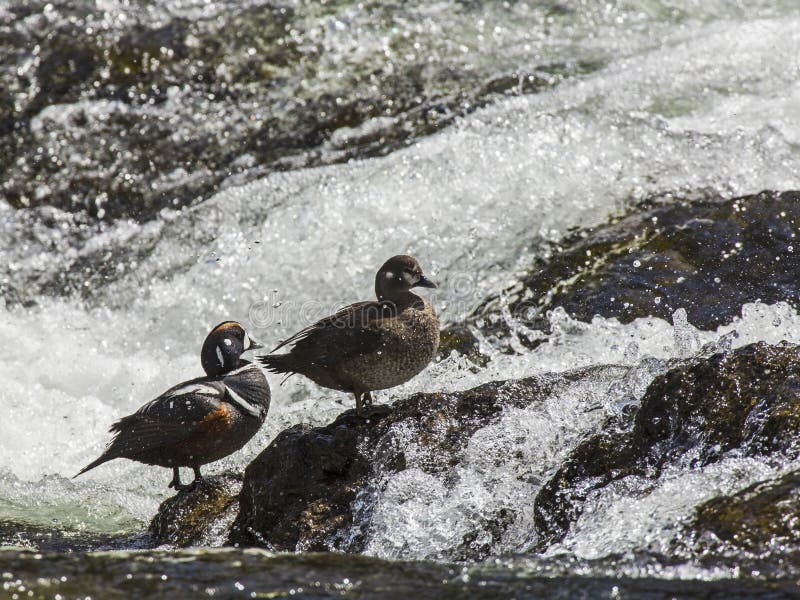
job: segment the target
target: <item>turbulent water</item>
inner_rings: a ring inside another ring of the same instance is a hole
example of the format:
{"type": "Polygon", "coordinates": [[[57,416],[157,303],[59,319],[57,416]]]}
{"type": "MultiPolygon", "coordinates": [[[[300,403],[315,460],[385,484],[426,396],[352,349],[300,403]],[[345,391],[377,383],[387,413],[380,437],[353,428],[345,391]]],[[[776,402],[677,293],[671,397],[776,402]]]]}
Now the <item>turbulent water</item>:
{"type": "MultiPolygon", "coordinates": [[[[211,326],[230,317],[244,323],[253,336],[269,346],[346,302],[371,297],[373,273],[388,255],[413,253],[440,287],[430,295],[445,324],[460,322],[484,297],[507,286],[548,241],[556,241],[576,227],[595,225],[652,195],[712,191],[724,196],[800,187],[800,13],[796,2],[660,0],[600,3],[576,0],[559,3],[413,3],[381,9],[342,2],[322,8],[296,3],[297,45],[317,43],[316,62],[264,98],[263,111],[279,111],[294,99],[326,93],[362,94],[368,73],[394,65],[402,76],[413,67],[424,73],[418,92],[422,103],[471,91],[495,77],[535,72],[543,65],[590,65],[562,71],[557,80],[534,90],[513,86],[460,111],[451,107],[447,124],[403,138],[386,133],[385,152],[370,150],[355,160],[342,151],[354,139],[377,138],[411,118],[406,111],[333,128],[314,148],[296,150],[293,163],[265,171],[245,149],[238,155],[237,176],[178,210],[165,209],[144,220],[104,220],[64,208],[21,207],[11,196],[0,202],[0,283],[7,294],[0,308],[0,379],[0,519],[97,535],[135,536],[168,495],[167,471],[122,460],[111,462],[74,481],[70,477],[103,450],[109,424],[175,383],[199,374],[199,345],[211,326]]],[[[747,304],[735,322],[714,332],[698,331],[678,311],[672,324],[652,317],[625,324],[599,317],[583,324],[556,310],[550,316],[552,330],[534,350],[521,344],[512,355],[484,340],[482,350],[491,360],[479,369],[454,353],[399,388],[377,394],[386,404],[415,391],[462,390],[484,382],[597,365],[625,365],[633,369],[605,369],[533,407],[511,410],[470,439],[460,471],[441,479],[414,469],[415,440],[401,436],[410,468],[375,484],[367,554],[390,559],[450,559],[470,524],[506,506],[520,516],[492,546],[492,555],[525,552],[535,545],[529,508],[540,486],[583,437],[641,397],[648,383],[674,358],[687,358],[709,344],[724,348],[756,341],[800,341],[800,316],[788,305],[747,304]]],[[[788,470],[790,465],[758,458],[729,458],[705,468],[664,472],[654,486],[625,479],[597,494],[566,538],[545,552],[569,560],[664,551],[675,537],[675,526],[705,500],[788,470]]],[[[325,423],[353,402],[351,398],[295,378],[280,387],[273,380],[273,403],[266,426],[242,451],[205,470],[241,469],[281,430],[297,422],[325,423]]],[[[162,0],[151,3],[98,2],[105,18],[124,30],[124,17],[196,20],[195,28],[222,28],[225,12],[205,3],[162,0]]],[[[85,96],[43,108],[31,118],[38,124],[54,119],[68,134],[73,111],[92,115],[87,132],[104,137],[101,112],[123,107],[85,96]]],[[[191,139],[218,125],[213,112],[182,103],[186,88],[151,110],[173,115],[176,133],[191,139]]],[[[34,27],[0,8],[15,28],[34,27]]],[[[49,144],[44,133],[30,143],[49,144]]]]}

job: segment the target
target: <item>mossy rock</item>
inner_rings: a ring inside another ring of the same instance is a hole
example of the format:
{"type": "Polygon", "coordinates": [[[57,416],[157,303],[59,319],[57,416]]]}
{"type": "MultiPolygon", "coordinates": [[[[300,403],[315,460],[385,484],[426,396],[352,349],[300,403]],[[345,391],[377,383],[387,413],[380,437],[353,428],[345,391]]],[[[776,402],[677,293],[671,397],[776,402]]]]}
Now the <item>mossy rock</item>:
{"type": "Polygon", "coordinates": [[[478,366],[485,366],[489,358],[480,351],[479,341],[469,327],[464,324],[450,324],[440,331],[440,341],[437,356],[441,359],[445,359],[453,352],[467,357],[478,366]]]}
{"type": "Polygon", "coordinates": [[[241,474],[226,473],[221,475],[202,479],[193,489],[180,491],[174,496],[164,501],[150,524],[149,532],[155,545],[167,545],[177,547],[186,547],[213,543],[213,538],[226,528],[238,509],[238,495],[242,480],[241,474]]]}

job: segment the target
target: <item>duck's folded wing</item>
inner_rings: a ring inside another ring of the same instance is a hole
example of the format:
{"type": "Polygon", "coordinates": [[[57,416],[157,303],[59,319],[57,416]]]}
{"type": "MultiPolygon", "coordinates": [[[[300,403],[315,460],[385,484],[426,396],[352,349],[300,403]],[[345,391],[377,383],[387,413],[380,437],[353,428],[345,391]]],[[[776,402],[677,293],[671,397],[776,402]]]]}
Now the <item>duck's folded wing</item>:
{"type": "Polygon", "coordinates": [[[320,320],[290,337],[275,348],[273,352],[287,345],[293,344],[292,353],[302,353],[305,359],[311,362],[327,363],[332,356],[340,358],[372,353],[380,350],[384,343],[380,325],[386,319],[394,318],[397,312],[393,304],[381,302],[367,301],[346,306],[333,315],[320,320]]]}
{"type": "Polygon", "coordinates": [[[243,412],[257,418],[265,418],[270,402],[270,388],[262,370],[254,364],[249,363],[223,376],[222,381],[226,389],[226,400],[237,407],[243,412]]]}
{"type": "Polygon", "coordinates": [[[176,386],[142,407],[135,413],[125,417],[114,423],[109,430],[116,435],[109,445],[107,452],[115,456],[128,456],[171,443],[177,443],[208,426],[218,416],[223,416],[220,410],[221,403],[225,398],[226,388],[221,382],[194,380],[176,386]]]}

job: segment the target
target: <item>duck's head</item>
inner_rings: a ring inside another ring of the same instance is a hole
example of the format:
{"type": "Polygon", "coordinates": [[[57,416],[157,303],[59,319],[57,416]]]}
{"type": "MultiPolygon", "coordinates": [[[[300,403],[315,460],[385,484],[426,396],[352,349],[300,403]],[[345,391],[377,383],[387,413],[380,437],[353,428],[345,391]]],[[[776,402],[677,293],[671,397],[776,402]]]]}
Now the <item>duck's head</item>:
{"type": "Polygon", "coordinates": [[[387,260],[379,270],[376,276],[375,285],[376,294],[379,300],[391,300],[400,297],[415,287],[437,288],[437,286],[424,275],[421,267],[414,257],[407,255],[398,255],[387,260]]]}
{"type": "Polygon", "coordinates": [[[207,375],[211,377],[226,373],[239,367],[241,355],[246,351],[264,347],[251,339],[245,330],[237,321],[226,321],[213,328],[204,341],[201,352],[201,364],[207,375]]]}

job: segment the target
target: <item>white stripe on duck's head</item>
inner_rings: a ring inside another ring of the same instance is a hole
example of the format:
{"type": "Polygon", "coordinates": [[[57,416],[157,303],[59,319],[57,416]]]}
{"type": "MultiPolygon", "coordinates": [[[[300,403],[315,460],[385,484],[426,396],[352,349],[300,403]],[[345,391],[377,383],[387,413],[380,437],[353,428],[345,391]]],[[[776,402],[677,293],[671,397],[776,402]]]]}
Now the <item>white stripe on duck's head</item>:
{"type": "Polygon", "coordinates": [[[240,356],[247,351],[264,347],[251,339],[245,330],[237,321],[225,321],[213,328],[204,341],[201,351],[201,363],[204,370],[209,377],[217,376],[232,371],[240,366],[240,356]]]}

